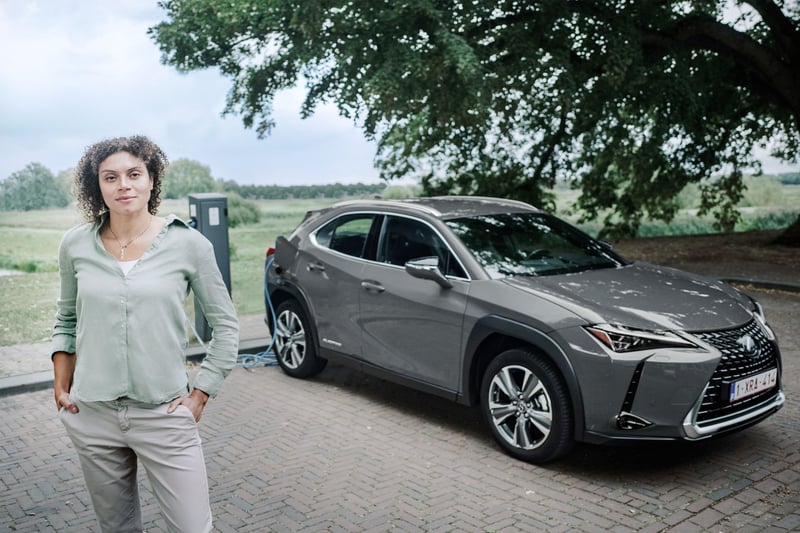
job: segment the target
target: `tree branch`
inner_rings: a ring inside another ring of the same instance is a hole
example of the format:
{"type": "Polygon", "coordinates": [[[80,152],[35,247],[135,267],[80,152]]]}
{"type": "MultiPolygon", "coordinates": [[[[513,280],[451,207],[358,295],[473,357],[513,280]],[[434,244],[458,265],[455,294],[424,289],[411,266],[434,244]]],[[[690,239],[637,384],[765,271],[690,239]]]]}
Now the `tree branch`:
{"type": "MultiPolygon", "coordinates": [[[[762,86],[768,87],[772,90],[767,93],[776,104],[790,111],[800,127],[800,73],[789,64],[785,63],[770,50],[747,35],[709,17],[692,16],[680,20],[669,33],[658,33],[645,30],[642,41],[645,47],[667,50],[676,46],[711,51],[731,59],[746,72],[753,73],[762,86]]],[[[739,77],[746,81],[742,84],[752,89],[754,84],[745,77],[739,77]]]]}
{"type": "Polygon", "coordinates": [[[792,22],[772,0],[741,0],[745,3],[749,5],[758,12],[765,24],[771,29],[777,44],[788,57],[791,64],[800,67],[800,31],[797,30],[792,22]]]}

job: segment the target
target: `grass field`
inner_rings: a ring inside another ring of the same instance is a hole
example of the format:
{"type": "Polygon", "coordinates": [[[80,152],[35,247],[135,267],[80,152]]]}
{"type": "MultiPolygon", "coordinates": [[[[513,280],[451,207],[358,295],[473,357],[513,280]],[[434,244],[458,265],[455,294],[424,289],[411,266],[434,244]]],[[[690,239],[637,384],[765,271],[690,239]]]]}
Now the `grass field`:
{"type": "MultiPolygon", "coordinates": [[[[0,276],[0,345],[41,342],[49,339],[55,312],[55,303],[58,295],[57,250],[63,231],[82,221],[74,208],[24,212],[0,212],[0,269],[23,271],[24,275],[0,276]]],[[[230,229],[232,292],[234,303],[240,316],[263,313],[263,269],[266,249],[273,244],[278,235],[287,234],[298,224],[307,210],[332,204],[338,200],[320,199],[316,200],[265,200],[256,202],[262,215],[260,223],[230,229]]],[[[783,186],[780,205],[743,210],[748,223],[737,230],[782,228],[795,219],[800,208],[800,186],[783,186]]],[[[710,219],[699,219],[689,211],[681,213],[672,223],[645,223],[640,234],[644,236],[693,234],[713,232],[710,219]]],[[[174,213],[184,219],[188,219],[188,200],[163,201],[160,214],[174,213]]],[[[558,214],[565,215],[571,195],[565,193],[559,201],[558,214]]],[[[583,229],[595,235],[600,224],[586,224],[583,229]]],[[[193,319],[192,298],[187,301],[187,311],[193,319]]]]}

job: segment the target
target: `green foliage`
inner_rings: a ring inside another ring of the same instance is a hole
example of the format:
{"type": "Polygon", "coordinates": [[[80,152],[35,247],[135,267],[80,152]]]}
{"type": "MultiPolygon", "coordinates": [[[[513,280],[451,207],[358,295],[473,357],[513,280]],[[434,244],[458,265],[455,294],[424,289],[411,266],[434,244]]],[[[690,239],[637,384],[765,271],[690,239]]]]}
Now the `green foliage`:
{"type": "MultiPolygon", "coordinates": [[[[698,216],[697,209],[681,211],[669,222],[649,219],[642,221],[638,228],[635,237],[647,237],[697,235],[719,233],[717,222],[713,217],[705,216],[698,216]]],[[[735,232],[742,232],[772,230],[782,230],[793,223],[800,213],[796,207],[792,208],[774,208],[744,211],[740,213],[741,218],[734,228],[735,232]]],[[[603,228],[600,222],[586,222],[579,225],[588,234],[598,236],[603,228]]]]}
{"type": "MultiPolygon", "coordinates": [[[[0,241],[4,244],[0,250],[0,268],[28,272],[54,272],[58,270],[57,255],[58,245],[64,230],[72,224],[68,224],[58,229],[24,226],[25,225],[13,226],[0,225],[0,241]]],[[[46,213],[42,211],[29,211],[29,214],[46,213]]]]}
{"type": "Polygon", "coordinates": [[[216,188],[216,183],[211,174],[210,168],[197,161],[184,158],[171,162],[167,169],[162,186],[162,193],[165,198],[170,199],[184,198],[193,193],[215,192],[216,188]]]}
{"type": "Polygon", "coordinates": [[[693,0],[682,2],[620,2],[616,0],[446,2],[431,0],[340,3],[282,0],[255,3],[249,0],[164,0],[166,20],[150,29],[166,63],[184,71],[216,67],[233,81],[225,112],[240,114],[245,125],[266,136],[274,126],[272,103],[276,94],[304,80],[308,90],[301,114],[310,115],[321,102],[334,102],[342,115],[362,125],[367,136],[378,140],[377,160],[384,178],[416,177],[427,194],[457,193],[504,196],[551,208],[556,198],[550,193],[558,178],[571,180],[582,192],[577,204],[587,220],[603,219],[605,235],[635,234],[642,218],[669,220],[678,212],[677,194],[689,183],[701,184],[701,211],[714,214],[721,229],[735,227],[744,171],[759,169],[752,155],[754,146],[770,146],[775,157],[795,162],[800,151],[800,70],[799,9],[791,3],[743,2],[751,9],[727,10],[727,0],[693,0]]]}
{"type": "Polygon", "coordinates": [[[782,184],[787,185],[800,185],[800,172],[796,173],[784,173],[777,176],[777,178],[782,184]]]}
{"type": "Polygon", "coordinates": [[[743,179],[745,189],[743,193],[743,198],[739,205],[742,207],[752,207],[782,205],[784,200],[783,195],[783,188],[779,180],[775,178],[763,176],[756,177],[752,176],[748,176],[743,179]]]}
{"type": "Polygon", "coordinates": [[[781,230],[791,225],[800,216],[800,212],[795,206],[795,209],[772,209],[749,213],[744,216],[742,222],[737,226],[736,230],[740,232],[770,230],[781,230]]]}
{"type": "Polygon", "coordinates": [[[56,272],[8,276],[0,276],[0,299],[3,303],[3,311],[0,315],[0,345],[45,342],[50,338],[55,315],[55,304],[59,288],[59,278],[56,272]]]}
{"type": "Polygon", "coordinates": [[[389,199],[397,199],[410,198],[422,196],[423,192],[421,186],[415,185],[394,185],[386,188],[381,195],[382,198],[389,199]]]}
{"type": "Polygon", "coordinates": [[[69,169],[63,170],[58,173],[55,178],[58,185],[61,190],[66,197],[72,199],[73,195],[74,168],[69,169]]]}
{"type": "Polygon", "coordinates": [[[57,264],[53,265],[52,261],[44,264],[36,261],[25,261],[21,262],[15,261],[12,257],[5,253],[0,253],[0,268],[5,269],[29,273],[38,272],[45,272],[57,270],[57,264]]]}
{"type": "MultiPolygon", "coordinates": [[[[744,176],[742,198],[737,207],[788,206],[800,205],[800,188],[792,185],[782,185],[780,178],[769,176],[744,176]]],[[[700,207],[701,201],[701,193],[700,186],[695,183],[690,183],[677,195],[676,200],[679,209],[696,209],[700,207]]]]}
{"type": "Polygon", "coordinates": [[[366,184],[362,183],[350,184],[343,184],[339,183],[318,185],[240,185],[234,181],[219,181],[219,187],[223,192],[236,194],[246,199],[263,199],[274,200],[291,199],[342,198],[352,196],[367,196],[379,194],[385,189],[386,185],[382,183],[378,184],[366,184]]]}
{"type": "Polygon", "coordinates": [[[231,229],[243,224],[254,224],[259,222],[260,218],[260,212],[257,204],[252,201],[246,200],[235,194],[227,194],[228,218],[228,224],[231,229]]]}
{"type": "Polygon", "coordinates": [[[15,172],[0,183],[0,209],[7,210],[29,211],[54,207],[63,207],[69,204],[69,195],[64,193],[50,170],[39,163],[30,163],[23,170],[15,172]]]}
{"type": "Polygon", "coordinates": [[[695,183],[689,183],[679,192],[675,199],[677,205],[679,209],[697,209],[700,204],[700,192],[699,185],[695,183]]]}

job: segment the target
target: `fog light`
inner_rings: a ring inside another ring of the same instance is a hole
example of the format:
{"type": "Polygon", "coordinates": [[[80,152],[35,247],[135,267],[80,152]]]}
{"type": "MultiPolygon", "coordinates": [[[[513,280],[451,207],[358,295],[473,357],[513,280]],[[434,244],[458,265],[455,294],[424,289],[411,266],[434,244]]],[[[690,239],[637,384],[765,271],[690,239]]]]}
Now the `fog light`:
{"type": "Polygon", "coordinates": [[[617,417],[617,428],[624,430],[632,430],[641,429],[652,425],[652,422],[627,412],[622,411],[617,417]]]}

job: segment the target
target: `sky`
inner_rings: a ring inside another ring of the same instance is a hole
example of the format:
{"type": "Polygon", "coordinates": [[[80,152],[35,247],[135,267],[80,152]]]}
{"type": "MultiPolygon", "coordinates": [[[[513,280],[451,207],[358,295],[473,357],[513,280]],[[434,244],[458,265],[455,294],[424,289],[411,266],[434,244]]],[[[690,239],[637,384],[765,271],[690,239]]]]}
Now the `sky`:
{"type": "MultiPolygon", "coordinates": [[[[253,130],[245,129],[238,115],[221,116],[231,82],[212,69],[183,74],[160,63],[160,52],[146,31],[165,17],[156,0],[0,0],[0,180],[36,161],[55,173],[74,167],[88,145],[108,137],[145,134],[159,144],[171,160],[188,157],[210,167],[213,177],[243,184],[298,185],[335,183],[378,183],[378,173],[373,164],[375,147],[352,122],[340,117],[333,106],[320,106],[312,117],[302,120],[299,113],[304,91],[301,87],[279,94],[274,103],[275,128],[270,136],[260,140],[253,130]]],[[[798,171],[797,166],[781,165],[767,157],[762,157],[765,173],[798,171]]]]}
{"type": "Polygon", "coordinates": [[[0,180],[36,161],[55,173],[74,167],[88,145],[109,137],[145,134],[156,142],[171,160],[190,158],[210,167],[212,176],[241,184],[290,185],[380,182],[373,164],[375,147],[352,122],[339,116],[333,106],[320,107],[311,118],[300,119],[300,106],[305,93],[301,87],[279,94],[274,104],[275,127],[271,135],[260,140],[253,129],[245,129],[238,115],[221,116],[231,81],[212,70],[182,74],[160,63],[160,52],[146,30],[166,17],[154,0],[0,0],[0,180]]]}

